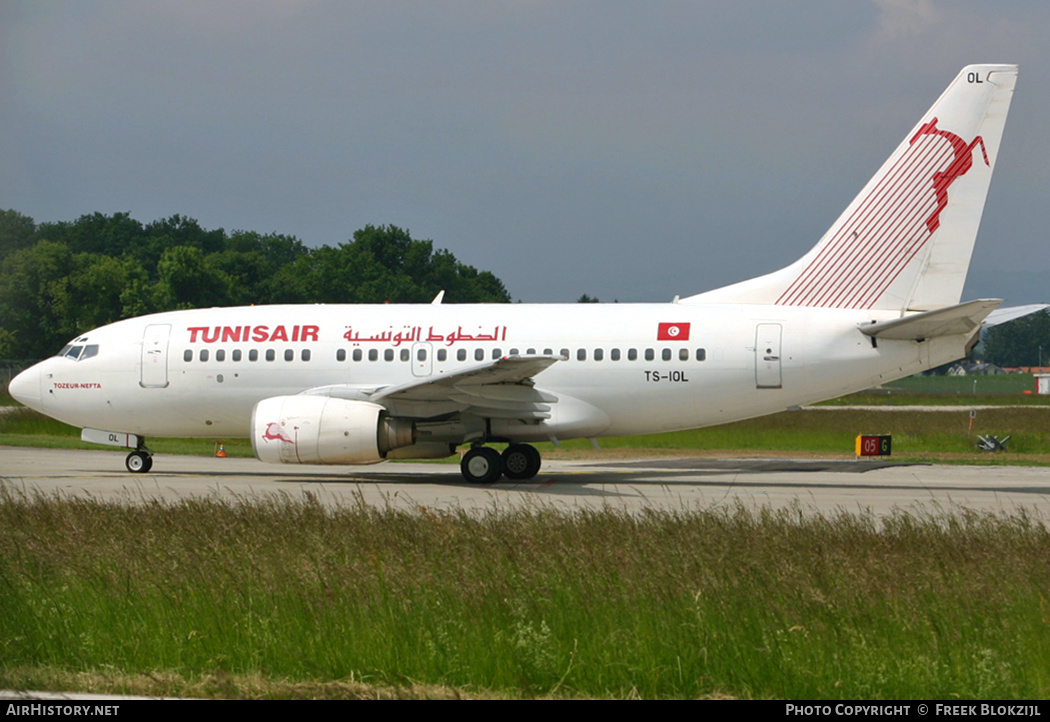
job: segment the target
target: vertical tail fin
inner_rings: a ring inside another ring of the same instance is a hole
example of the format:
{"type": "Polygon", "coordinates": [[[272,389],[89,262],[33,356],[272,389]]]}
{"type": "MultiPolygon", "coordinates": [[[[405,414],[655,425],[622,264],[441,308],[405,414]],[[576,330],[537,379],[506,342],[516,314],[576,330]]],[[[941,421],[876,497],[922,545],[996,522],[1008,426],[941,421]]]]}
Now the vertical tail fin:
{"type": "Polygon", "coordinates": [[[965,67],[813,249],[792,265],[771,274],[681,300],[681,302],[733,302],[837,308],[925,311],[959,303],[1017,74],[1016,65],[973,65],[965,67]]]}

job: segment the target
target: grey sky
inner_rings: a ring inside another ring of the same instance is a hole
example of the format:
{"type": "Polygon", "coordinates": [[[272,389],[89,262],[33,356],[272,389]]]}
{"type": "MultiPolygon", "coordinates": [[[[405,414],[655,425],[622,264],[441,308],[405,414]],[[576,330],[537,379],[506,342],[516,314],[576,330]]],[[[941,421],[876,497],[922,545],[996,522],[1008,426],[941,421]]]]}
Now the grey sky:
{"type": "Polygon", "coordinates": [[[84,213],[127,211],[143,222],[180,213],[206,226],[293,234],[309,245],[341,243],[366,224],[397,224],[503,279],[516,300],[572,301],[585,292],[607,301],[666,301],[779,268],[808,250],[964,64],[978,62],[1020,63],[1021,71],[965,295],[1006,297],[1009,303],[1049,301],[1050,153],[1050,3],[925,0],[651,2],[518,0],[514,2],[266,0],[30,2],[0,0],[0,208],[13,208],[40,221],[72,220],[84,213]]]}

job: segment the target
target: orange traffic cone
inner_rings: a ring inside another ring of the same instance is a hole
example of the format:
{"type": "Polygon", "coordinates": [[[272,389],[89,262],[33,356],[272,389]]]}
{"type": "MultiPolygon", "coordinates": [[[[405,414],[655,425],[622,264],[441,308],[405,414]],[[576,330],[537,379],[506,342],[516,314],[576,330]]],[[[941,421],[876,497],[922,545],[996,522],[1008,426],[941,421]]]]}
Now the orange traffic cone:
{"type": "Polygon", "coordinates": [[[219,445],[218,450],[216,454],[216,457],[225,458],[227,457],[227,453],[226,453],[223,445],[219,445]]]}

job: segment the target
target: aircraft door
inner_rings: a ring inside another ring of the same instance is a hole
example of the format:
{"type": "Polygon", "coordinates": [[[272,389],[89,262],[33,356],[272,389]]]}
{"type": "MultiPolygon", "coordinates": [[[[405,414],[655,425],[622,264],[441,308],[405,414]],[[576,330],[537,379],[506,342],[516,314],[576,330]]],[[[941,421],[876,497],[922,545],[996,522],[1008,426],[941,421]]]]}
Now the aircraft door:
{"type": "Polygon", "coordinates": [[[782,325],[778,324],[766,323],[768,324],[758,324],[756,330],[755,361],[756,384],[757,388],[782,388],[781,360],[782,325]]]}
{"type": "Polygon", "coordinates": [[[413,375],[417,377],[426,377],[432,374],[433,358],[433,351],[431,343],[415,343],[412,347],[412,357],[411,362],[413,375]]]}
{"type": "Polygon", "coordinates": [[[140,386],[147,388],[163,388],[168,386],[167,361],[169,337],[171,328],[170,324],[152,324],[145,327],[142,345],[140,386]]]}

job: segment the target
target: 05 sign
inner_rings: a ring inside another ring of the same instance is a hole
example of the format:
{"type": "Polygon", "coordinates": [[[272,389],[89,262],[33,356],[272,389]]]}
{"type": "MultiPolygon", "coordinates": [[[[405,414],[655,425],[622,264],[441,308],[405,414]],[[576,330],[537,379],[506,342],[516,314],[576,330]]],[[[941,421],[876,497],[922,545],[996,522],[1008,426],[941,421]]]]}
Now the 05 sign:
{"type": "Polygon", "coordinates": [[[855,449],[855,453],[857,457],[876,456],[889,456],[891,453],[891,435],[858,435],[856,438],[855,449]]]}

